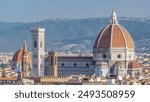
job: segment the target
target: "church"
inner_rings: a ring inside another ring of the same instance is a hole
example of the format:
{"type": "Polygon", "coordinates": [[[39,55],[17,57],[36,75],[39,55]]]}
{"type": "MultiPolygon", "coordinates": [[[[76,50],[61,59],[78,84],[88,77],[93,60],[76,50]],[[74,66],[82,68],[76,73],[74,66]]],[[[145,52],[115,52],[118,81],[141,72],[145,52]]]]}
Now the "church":
{"type": "Polygon", "coordinates": [[[25,40],[23,48],[22,48],[15,52],[15,54],[13,56],[12,61],[12,65],[11,65],[14,70],[16,73],[21,72],[23,73],[21,74],[23,78],[25,77],[29,77],[31,75],[30,70],[31,72],[32,60],[31,62],[32,57],[31,59],[31,54],[28,50],[26,40],[25,40]]]}
{"type": "MultiPolygon", "coordinates": [[[[32,30],[31,29],[31,34],[32,52],[30,61],[32,62],[31,69],[31,76],[52,76],[56,77],[61,76],[82,75],[91,76],[96,76],[113,77],[115,78],[119,76],[124,76],[129,75],[133,77],[137,77],[141,72],[142,71],[142,67],[138,62],[136,59],[135,54],[135,47],[134,42],[130,34],[124,27],[120,25],[117,19],[117,15],[115,11],[115,9],[113,9],[110,19],[110,21],[100,32],[97,37],[93,46],[93,52],[92,56],[63,56],[58,54],[60,53],[56,51],[52,51],[48,52],[48,55],[45,55],[44,37],[45,29],[43,28],[36,28],[32,30]]],[[[18,56],[19,52],[16,52],[14,56],[12,61],[15,66],[17,64],[14,62],[19,62],[23,64],[24,64],[22,59],[25,57],[24,54],[21,54],[20,58],[14,59],[18,56]]],[[[22,65],[23,71],[25,67],[22,65]]],[[[29,56],[31,55],[27,54],[25,54],[29,56]]],[[[25,50],[21,50],[22,52],[25,50]]],[[[26,49],[25,46],[24,49],[26,49]]]]}
{"type": "Polygon", "coordinates": [[[135,57],[135,47],[134,42],[130,34],[124,27],[120,25],[117,19],[117,15],[114,9],[113,9],[109,24],[105,27],[103,29],[97,37],[95,43],[93,47],[93,59],[95,62],[97,73],[98,75],[107,76],[111,77],[121,75],[119,76],[124,76],[128,74],[129,74],[134,77],[135,76],[137,76],[141,71],[141,66],[137,61],[135,57]]]}

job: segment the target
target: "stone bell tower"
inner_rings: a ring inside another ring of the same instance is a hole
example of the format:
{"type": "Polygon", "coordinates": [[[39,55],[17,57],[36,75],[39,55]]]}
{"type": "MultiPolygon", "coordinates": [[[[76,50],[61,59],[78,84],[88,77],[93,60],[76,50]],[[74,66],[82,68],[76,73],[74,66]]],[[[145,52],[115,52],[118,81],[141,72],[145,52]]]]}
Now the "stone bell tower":
{"type": "Polygon", "coordinates": [[[44,58],[45,54],[44,52],[45,48],[44,45],[45,29],[43,28],[37,28],[39,27],[36,28],[31,30],[31,36],[32,50],[32,76],[44,76],[44,58]]]}

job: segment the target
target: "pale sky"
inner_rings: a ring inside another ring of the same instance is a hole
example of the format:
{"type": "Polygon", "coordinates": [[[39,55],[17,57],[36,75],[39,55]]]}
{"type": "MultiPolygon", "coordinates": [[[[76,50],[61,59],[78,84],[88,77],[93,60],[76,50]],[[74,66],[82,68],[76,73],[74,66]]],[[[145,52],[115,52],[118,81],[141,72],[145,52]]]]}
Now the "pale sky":
{"type": "Polygon", "coordinates": [[[112,9],[114,6],[118,15],[118,16],[131,17],[137,17],[139,18],[150,17],[150,0],[0,0],[0,21],[11,22],[33,22],[37,20],[37,18],[40,20],[50,19],[57,18],[76,18],[76,19],[80,18],[99,17],[109,17],[112,11],[112,9]]]}

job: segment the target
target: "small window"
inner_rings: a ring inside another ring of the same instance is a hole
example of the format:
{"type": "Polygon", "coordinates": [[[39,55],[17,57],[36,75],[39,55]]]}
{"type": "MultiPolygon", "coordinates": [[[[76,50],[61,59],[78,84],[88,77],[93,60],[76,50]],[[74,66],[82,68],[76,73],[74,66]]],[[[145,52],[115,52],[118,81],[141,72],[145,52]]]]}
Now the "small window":
{"type": "Polygon", "coordinates": [[[36,68],[36,65],[34,63],[34,68],[36,68]]]}
{"type": "Polygon", "coordinates": [[[114,72],[113,68],[110,69],[110,74],[113,74],[114,72]]]}
{"type": "Polygon", "coordinates": [[[103,54],[103,58],[106,58],[106,54],[103,54]]]}
{"type": "Polygon", "coordinates": [[[13,66],[16,66],[16,63],[13,63],[13,66]]]}
{"type": "Polygon", "coordinates": [[[51,56],[51,65],[53,65],[53,56],[51,56]]]}
{"type": "Polygon", "coordinates": [[[37,58],[37,55],[33,55],[34,58],[37,58]]]}
{"type": "Polygon", "coordinates": [[[62,63],[62,68],[64,65],[64,63],[62,63]]]}
{"type": "Polygon", "coordinates": [[[75,68],[77,65],[75,62],[74,64],[75,68]]]}
{"type": "Polygon", "coordinates": [[[34,48],[38,47],[37,46],[37,42],[35,40],[34,42],[34,48]]]}
{"type": "Polygon", "coordinates": [[[117,59],[118,57],[120,60],[121,56],[122,55],[117,55],[117,59]]]}
{"type": "Polygon", "coordinates": [[[86,66],[87,67],[90,65],[87,63],[86,66]]]}
{"type": "Polygon", "coordinates": [[[129,55],[129,58],[131,58],[131,55],[129,55]]]}

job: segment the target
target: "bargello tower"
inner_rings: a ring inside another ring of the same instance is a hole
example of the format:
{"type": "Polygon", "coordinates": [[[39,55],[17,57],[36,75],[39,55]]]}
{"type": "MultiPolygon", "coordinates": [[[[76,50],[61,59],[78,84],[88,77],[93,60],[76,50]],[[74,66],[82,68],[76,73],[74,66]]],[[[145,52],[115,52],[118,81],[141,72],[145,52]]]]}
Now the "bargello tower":
{"type": "Polygon", "coordinates": [[[45,29],[43,28],[37,28],[39,27],[36,28],[31,30],[31,37],[32,51],[32,76],[44,76],[44,54],[45,56],[44,51],[45,47],[44,46],[45,29]]]}

